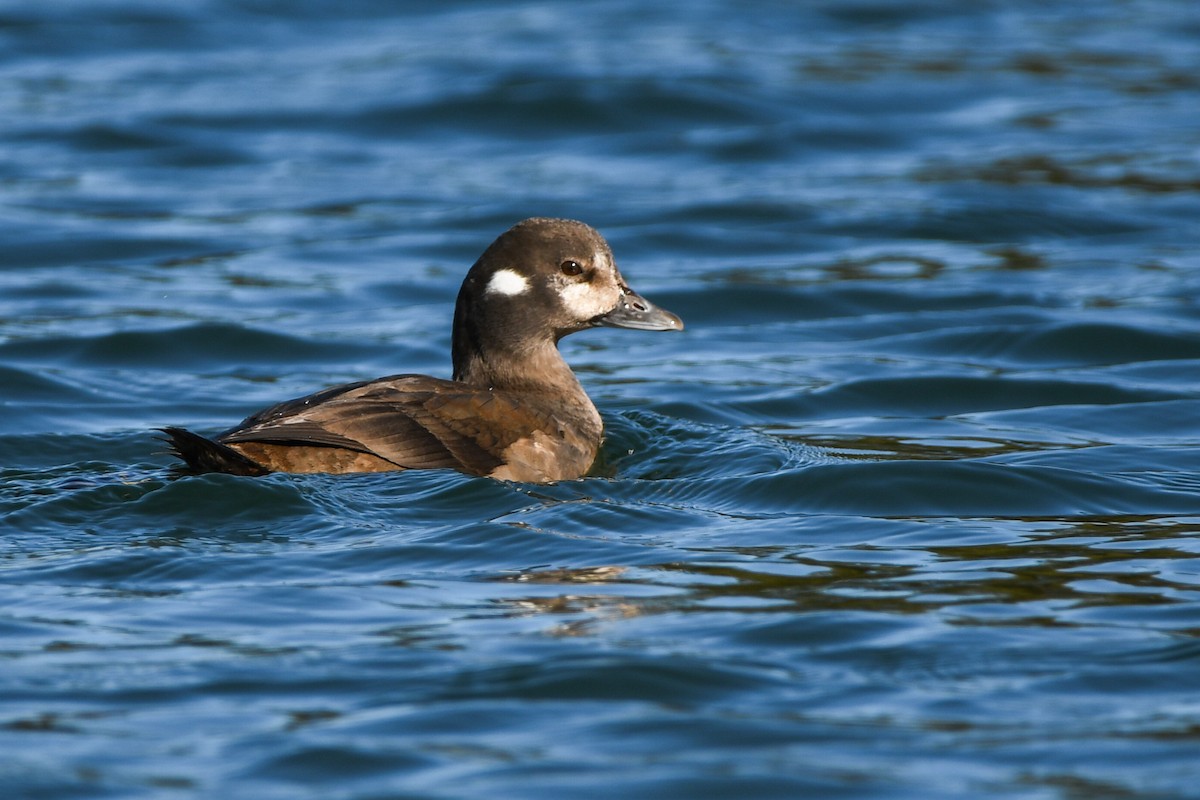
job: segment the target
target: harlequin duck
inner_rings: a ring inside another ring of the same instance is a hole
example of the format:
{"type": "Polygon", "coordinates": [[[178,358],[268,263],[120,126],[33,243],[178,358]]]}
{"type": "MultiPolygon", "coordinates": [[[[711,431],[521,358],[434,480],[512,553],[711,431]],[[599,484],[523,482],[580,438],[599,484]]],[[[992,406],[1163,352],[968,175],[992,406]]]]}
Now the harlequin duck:
{"type": "Polygon", "coordinates": [[[453,381],[412,373],[341,385],[268,407],[211,440],[179,427],[162,428],[175,454],[187,462],[184,471],[261,475],[271,472],[340,473],[449,468],[470,474],[520,482],[547,482],[579,478],[591,468],[604,434],[600,415],[556,347],[563,336],[592,327],[607,326],[648,330],[683,330],[681,318],[650,303],[630,289],[616,267],[609,245],[596,230],[578,221],[534,217],[519,223],[495,239],[469,271],[457,297],[452,336],[453,381]]]}

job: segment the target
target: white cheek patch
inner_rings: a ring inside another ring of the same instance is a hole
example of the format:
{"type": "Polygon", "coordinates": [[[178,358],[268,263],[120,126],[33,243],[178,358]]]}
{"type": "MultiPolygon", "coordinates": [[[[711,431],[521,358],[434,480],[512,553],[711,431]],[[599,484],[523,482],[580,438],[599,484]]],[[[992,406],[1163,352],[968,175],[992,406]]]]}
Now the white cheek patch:
{"type": "Polygon", "coordinates": [[[527,279],[510,269],[501,269],[493,274],[486,287],[485,294],[498,294],[508,296],[515,296],[528,292],[529,284],[527,279]]]}
{"type": "Polygon", "coordinates": [[[618,298],[615,293],[598,285],[608,283],[603,279],[615,269],[611,256],[604,249],[597,249],[592,257],[598,280],[585,283],[572,283],[563,287],[560,293],[564,307],[578,320],[587,320],[611,312],[617,303],[618,298]]]}
{"type": "Polygon", "coordinates": [[[565,286],[561,291],[562,302],[565,307],[577,320],[588,320],[611,311],[616,303],[616,298],[601,291],[591,284],[585,283],[576,283],[565,286]]]}

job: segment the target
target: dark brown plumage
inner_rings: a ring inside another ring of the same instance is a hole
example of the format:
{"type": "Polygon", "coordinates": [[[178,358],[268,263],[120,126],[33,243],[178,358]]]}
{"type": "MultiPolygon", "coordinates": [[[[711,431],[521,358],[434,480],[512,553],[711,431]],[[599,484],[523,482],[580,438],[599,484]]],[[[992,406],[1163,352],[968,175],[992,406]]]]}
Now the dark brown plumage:
{"type": "Polygon", "coordinates": [[[340,473],[442,468],[507,480],[541,483],[584,476],[595,458],[604,433],[599,414],[556,347],[564,335],[600,325],[648,330],[682,330],[682,321],[631,291],[615,266],[608,244],[593,228],[577,221],[537,218],[521,222],[497,238],[466,275],[456,303],[452,343],[453,381],[420,375],[400,375],[334,387],[267,408],[211,440],[177,427],[162,428],[175,453],[186,462],[188,471],[259,475],[274,471],[340,473]]]}

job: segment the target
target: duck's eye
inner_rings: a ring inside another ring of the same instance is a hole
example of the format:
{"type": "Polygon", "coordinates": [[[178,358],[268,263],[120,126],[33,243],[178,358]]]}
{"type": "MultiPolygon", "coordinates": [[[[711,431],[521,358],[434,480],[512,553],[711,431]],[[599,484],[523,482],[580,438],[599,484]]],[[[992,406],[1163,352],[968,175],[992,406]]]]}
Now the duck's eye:
{"type": "Polygon", "coordinates": [[[572,260],[567,260],[561,263],[560,268],[561,271],[564,275],[573,277],[582,274],[583,269],[579,262],[572,260]]]}

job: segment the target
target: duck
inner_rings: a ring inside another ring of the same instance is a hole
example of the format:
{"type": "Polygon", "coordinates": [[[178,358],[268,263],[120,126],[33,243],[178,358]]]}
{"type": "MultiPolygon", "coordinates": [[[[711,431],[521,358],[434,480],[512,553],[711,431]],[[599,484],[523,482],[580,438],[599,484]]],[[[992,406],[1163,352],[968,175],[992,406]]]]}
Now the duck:
{"type": "Polygon", "coordinates": [[[562,337],[599,326],[649,331],[682,331],[681,317],[657,306],[632,290],[618,269],[609,245],[596,229],[577,220],[537,217],[521,221],[496,238],[469,270],[458,293],[453,318],[451,350],[452,379],[407,373],[337,385],[260,410],[211,439],[176,425],[160,428],[181,472],[260,476],[272,473],[366,473],[390,471],[444,469],[511,482],[548,483],[578,479],[589,473],[602,444],[604,429],[600,414],[557,347],[562,337]]]}

